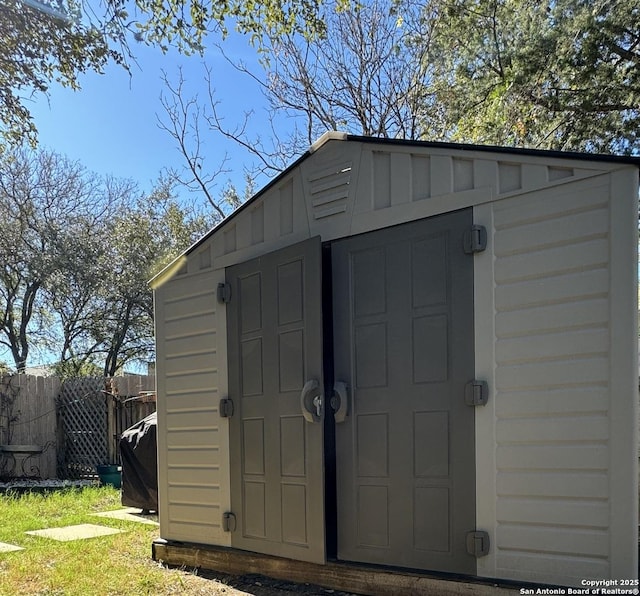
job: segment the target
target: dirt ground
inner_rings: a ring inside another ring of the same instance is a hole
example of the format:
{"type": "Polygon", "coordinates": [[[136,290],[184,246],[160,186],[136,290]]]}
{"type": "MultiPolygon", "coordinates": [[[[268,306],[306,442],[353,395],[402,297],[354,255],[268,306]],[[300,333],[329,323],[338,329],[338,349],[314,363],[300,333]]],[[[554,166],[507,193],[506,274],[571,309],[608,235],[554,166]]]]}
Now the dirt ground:
{"type": "Polygon", "coordinates": [[[278,580],[255,574],[248,574],[240,576],[234,576],[202,570],[190,572],[185,572],[184,583],[184,590],[180,594],[195,595],[230,596],[291,596],[299,594],[306,596],[356,596],[355,594],[329,589],[309,584],[302,584],[278,580]]]}

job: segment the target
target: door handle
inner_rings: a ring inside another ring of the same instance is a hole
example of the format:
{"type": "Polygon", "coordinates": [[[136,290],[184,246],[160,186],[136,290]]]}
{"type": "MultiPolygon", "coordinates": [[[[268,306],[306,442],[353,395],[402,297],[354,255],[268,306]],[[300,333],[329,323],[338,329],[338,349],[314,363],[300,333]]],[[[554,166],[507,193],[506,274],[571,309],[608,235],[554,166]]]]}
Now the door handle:
{"type": "Polygon", "coordinates": [[[331,404],[335,412],[334,417],[336,423],[340,423],[344,422],[349,413],[348,408],[348,387],[346,383],[337,380],[334,384],[334,396],[332,397],[331,404]]]}
{"type": "Polygon", "coordinates": [[[300,395],[300,405],[302,414],[306,421],[312,423],[320,421],[322,413],[322,406],[323,402],[320,393],[318,392],[319,384],[317,380],[311,379],[305,383],[300,395]],[[314,412],[310,406],[314,406],[315,410],[314,412]]]}
{"type": "Polygon", "coordinates": [[[316,395],[313,399],[312,403],[313,405],[316,409],[316,415],[319,419],[322,413],[322,399],[320,395],[316,395]]]}

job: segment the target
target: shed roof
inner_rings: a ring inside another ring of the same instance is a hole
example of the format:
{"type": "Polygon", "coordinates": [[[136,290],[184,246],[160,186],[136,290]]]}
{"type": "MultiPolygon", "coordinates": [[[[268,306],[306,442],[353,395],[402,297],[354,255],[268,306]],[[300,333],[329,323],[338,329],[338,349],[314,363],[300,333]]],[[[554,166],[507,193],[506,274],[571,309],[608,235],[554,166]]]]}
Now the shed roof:
{"type": "Polygon", "coordinates": [[[495,153],[514,156],[530,156],[556,159],[579,160],[593,162],[614,163],[634,165],[640,169],[640,156],[631,156],[558,151],[485,145],[400,139],[395,139],[353,135],[337,131],[328,131],[312,144],[309,149],[244,203],[183,252],[181,256],[150,280],[152,286],[157,285],[159,279],[165,278],[169,270],[174,270],[176,265],[205,242],[223,226],[227,224],[271,188],[276,185],[294,169],[329,141],[334,140],[396,146],[430,148],[441,150],[495,153]]]}

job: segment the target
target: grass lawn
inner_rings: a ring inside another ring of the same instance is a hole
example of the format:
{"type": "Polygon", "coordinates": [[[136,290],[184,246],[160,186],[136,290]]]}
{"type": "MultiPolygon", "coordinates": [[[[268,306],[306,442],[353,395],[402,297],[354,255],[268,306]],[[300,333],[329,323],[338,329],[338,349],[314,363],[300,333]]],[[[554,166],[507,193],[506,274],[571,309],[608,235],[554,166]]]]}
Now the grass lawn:
{"type": "Polygon", "coordinates": [[[43,494],[26,494],[19,496],[0,495],[0,541],[22,547],[22,551],[0,553],[0,596],[12,596],[30,594],[53,596],[196,594],[222,594],[229,596],[242,593],[227,585],[183,571],[165,568],[151,559],[151,543],[159,535],[157,526],[127,521],[96,517],[90,514],[120,508],[120,491],[110,487],[90,487],[79,490],[73,489],[43,494]],[[53,528],[79,524],[94,524],[124,530],[124,533],[81,540],[62,542],[25,534],[26,531],[53,528]]]}

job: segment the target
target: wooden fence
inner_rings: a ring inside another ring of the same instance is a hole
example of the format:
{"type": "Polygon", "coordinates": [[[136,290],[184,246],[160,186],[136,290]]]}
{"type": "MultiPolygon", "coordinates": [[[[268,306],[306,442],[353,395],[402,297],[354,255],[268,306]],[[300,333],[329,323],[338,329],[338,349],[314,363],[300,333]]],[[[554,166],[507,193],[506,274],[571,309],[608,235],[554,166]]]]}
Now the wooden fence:
{"type": "Polygon", "coordinates": [[[96,476],[96,464],[119,463],[119,438],[124,430],[155,411],[154,376],[130,376],[110,378],[87,378],[70,380],[63,383],[53,377],[36,377],[24,375],[0,376],[0,477],[27,476],[45,478],[91,478],[96,476]]]}
{"type": "Polygon", "coordinates": [[[46,478],[56,478],[58,439],[56,417],[56,399],[60,389],[60,380],[54,377],[39,377],[23,375],[0,376],[0,476],[40,476],[46,478]],[[23,451],[11,451],[17,446],[24,447],[23,451]],[[4,447],[10,447],[8,451],[4,451],[4,447]]]}

